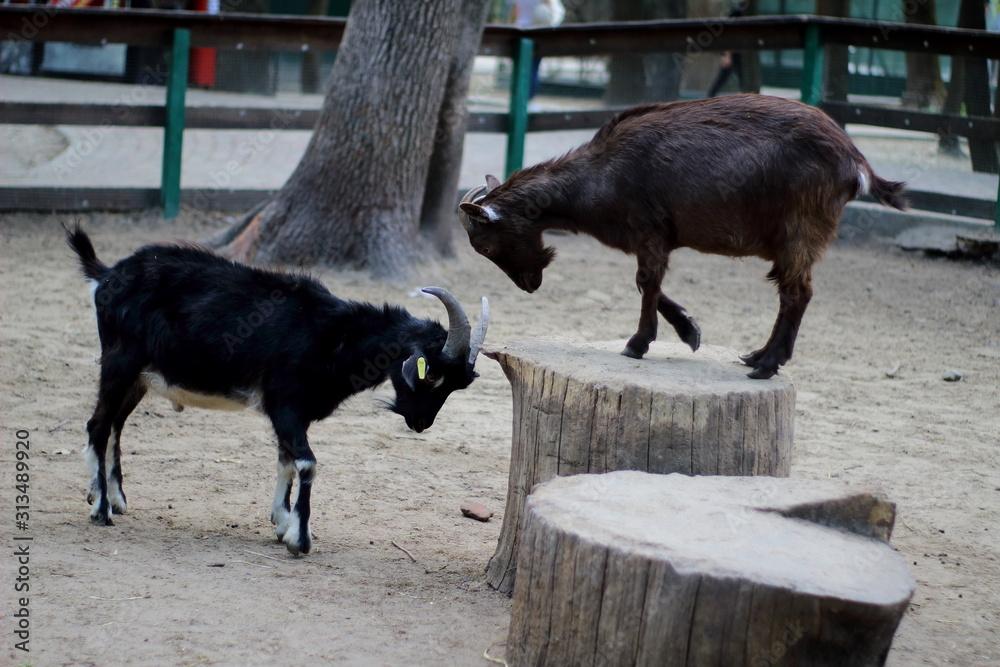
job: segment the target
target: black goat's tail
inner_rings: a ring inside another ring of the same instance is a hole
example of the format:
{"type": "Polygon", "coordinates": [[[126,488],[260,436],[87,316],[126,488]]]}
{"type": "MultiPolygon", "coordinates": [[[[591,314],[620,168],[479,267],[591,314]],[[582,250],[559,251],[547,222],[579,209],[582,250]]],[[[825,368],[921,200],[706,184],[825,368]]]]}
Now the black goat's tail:
{"type": "Polygon", "coordinates": [[[876,175],[869,164],[859,166],[858,178],[859,182],[859,194],[868,194],[881,204],[901,210],[907,210],[909,203],[905,193],[907,187],[905,182],[890,181],[883,179],[876,175]]]}
{"type": "Polygon", "coordinates": [[[78,256],[82,273],[87,278],[91,280],[102,280],[111,269],[97,258],[95,250],[89,237],[82,229],[78,222],[73,230],[63,225],[67,238],[68,243],[78,256]]]}

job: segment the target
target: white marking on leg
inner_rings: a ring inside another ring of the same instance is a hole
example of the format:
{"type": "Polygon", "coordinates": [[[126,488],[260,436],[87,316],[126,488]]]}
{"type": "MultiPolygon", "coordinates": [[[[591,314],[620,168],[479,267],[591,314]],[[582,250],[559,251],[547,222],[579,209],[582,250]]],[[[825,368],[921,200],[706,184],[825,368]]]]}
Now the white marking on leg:
{"type": "Polygon", "coordinates": [[[280,527],[288,516],[288,511],[284,505],[285,499],[289,486],[295,475],[295,467],[291,464],[283,464],[279,461],[277,464],[277,472],[276,487],[272,505],[271,522],[279,527],[276,531],[278,539],[282,538],[283,533],[278,534],[280,527]]]}
{"type": "Polygon", "coordinates": [[[275,531],[277,538],[287,545],[292,544],[298,546],[299,542],[299,516],[297,511],[293,508],[290,512],[289,511],[278,525],[275,531]]]}
{"type": "Polygon", "coordinates": [[[295,468],[300,474],[306,471],[314,471],[316,463],[314,460],[309,460],[301,459],[295,461],[295,468]]]}
{"type": "Polygon", "coordinates": [[[87,500],[90,504],[95,502],[99,487],[98,482],[99,462],[92,446],[89,442],[82,452],[87,466],[90,479],[90,483],[87,496],[87,500]]]}
{"type": "Polygon", "coordinates": [[[113,431],[106,450],[105,459],[105,470],[107,482],[108,495],[113,513],[122,514],[126,513],[126,501],[118,483],[117,477],[114,473],[115,463],[115,452],[119,448],[120,436],[120,432],[113,431]]]}

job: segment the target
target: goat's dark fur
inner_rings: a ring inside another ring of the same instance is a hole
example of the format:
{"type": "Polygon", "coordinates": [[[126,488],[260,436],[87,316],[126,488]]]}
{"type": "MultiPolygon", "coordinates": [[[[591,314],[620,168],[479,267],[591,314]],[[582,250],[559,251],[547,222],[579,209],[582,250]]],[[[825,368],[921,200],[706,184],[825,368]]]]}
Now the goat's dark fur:
{"type": "Polygon", "coordinates": [[[309,496],[316,462],[305,435],[309,425],[330,415],[347,397],[391,379],[396,394],[391,409],[403,416],[409,428],[419,432],[430,426],[451,392],[469,386],[475,375],[467,337],[464,357],[443,355],[449,332],[436,322],[414,318],[402,308],[340,300],[313,278],[248,267],[195,246],[148,245],[110,268],[99,260],[88,237],[79,227],[66,231],[69,244],[78,255],[83,275],[94,283],[94,298],[101,349],[98,403],[88,424],[89,440],[87,454],[93,478],[88,499],[93,503],[92,522],[112,526],[111,514],[125,512],[120,455],[120,433],[127,418],[149,389],[166,395],[179,411],[184,404],[223,409],[254,407],[269,416],[278,440],[278,483],[271,513],[277,534],[293,554],[310,551],[309,496]],[[294,511],[291,505],[291,487],[297,472],[299,482],[294,511]],[[422,356],[420,378],[412,361],[422,356]],[[113,450],[107,442],[113,434],[113,450]]]}
{"type": "Polygon", "coordinates": [[[779,314],[765,346],[743,357],[755,379],[771,377],[791,356],[798,328],[812,293],[811,270],[837,233],[840,216],[847,202],[866,191],[884,205],[905,209],[904,184],[880,179],[844,131],[821,111],[797,102],[761,95],[741,95],[702,100],[638,106],[619,115],[600,128],[593,140],[566,155],[516,172],[503,185],[492,177],[464,197],[459,213],[474,248],[499,266],[521,288],[531,293],[541,285],[543,271],[556,253],[542,243],[542,231],[556,229],[591,235],[602,243],[638,257],[637,285],[643,296],[639,326],[622,353],[640,359],[656,336],[658,311],[694,350],[700,345],[700,330],[684,309],[661,293],[661,285],[672,250],[683,247],[732,257],[755,256],[774,263],[767,277],[776,283],[780,298],[779,314]]]}

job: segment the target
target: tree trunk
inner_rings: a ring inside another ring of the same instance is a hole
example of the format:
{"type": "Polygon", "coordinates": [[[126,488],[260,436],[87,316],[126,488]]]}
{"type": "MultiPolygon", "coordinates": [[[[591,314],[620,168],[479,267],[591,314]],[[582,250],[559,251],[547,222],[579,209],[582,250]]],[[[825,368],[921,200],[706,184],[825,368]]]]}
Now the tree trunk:
{"type": "Polygon", "coordinates": [[[452,233],[456,220],[456,204],[468,114],[467,101],[474,60],[490,6],[489,0],[463,0],[461,9],[462,15],[459,35],[449,63],[448,77],[434,141],[434,149],[431,157],[420,220],[420,231],[441,256],[453,257],[452,233]]]}
{"type": "MultiPolygon", "coordinates": [[[[837,101],[847,101],[849,91],[848,46],[844,45],[830,44],[825,47],[826,51],[825,84],[825,99],[837,101]]],[[[817,0],[817,15],[836,17],[850,17],[850,0],[817,0]]]]}
{"type": "MultiPolygon", "coordinates": [[[[317,93],[320,89],[321,78],[320,74],[321,52],[311,49],[303,53],[300,69],[300,85],[302,93],[317,93]]],[[[329,0],[309,0],[307,4],[306,15],[320,17],[326,16],[329,8],[329,0]]]]}
{"type": "MultiPolygon", "coordinates": [[[[672,101],[679,98],[683,59],[670,54],[632,55],[628,53],[611,56],[609,66],[609,80],[605,96],[607,104],[618,105],[636,104],[641,102],[672,101]]],[[[627,21],[678,18],[687,18],[687,0],[616,0],[611,7],[611,21],[627,21]]]]}
{"type": "MultiPolygon", "coordinates": [[[[939,57],[936,53],[906,52],[907,78],[907,87],[903,99],[904,106],[923,108],[930,106],[939,106],[945,97],[944,87],[940,72],[939,57]]],[[[915,25],[936,25],[936,13],[934,0],[925,0],[922,2],[904,3],[905,23],[915,25]]]]}
{"type": "MultiPolygon", "coordinates": [[[[467,75],[472,69],[445,66],[459,49],[472,56],[483,24],[482,0],[465,0],[463,11],[457,11],[452,0],[405,2],[398,0],[360,0],[352,5],[344,38],[333,68],[324,103],[310,142],[296,170],[278,193],[248,214],[240,223],[211,241],[231,257],[248,261],[305,265],[320,263],[368,270],[375,278],[402,278],[425,249],[418,241],[424,199],[440,116],[451,107],[443,103],[452,70],[467,75]],[[463,30],[463,21],[479,16],[476,29],[463,30]]],[[[464,87],[457,82],[451,90],[460,91],[464,87]]],[[[437,243],[443,232],[436,227],[437,243]]]]}
{"type": "Polygon", "coordinates": [[[529,497],[506,655],[511,665],[723,665],[730,667],[773,665],[820,667],[882,665],[915,586],[904,561],[888,544],[895,515],[895,505],[880,498],[877,492],[840,482],[793,479],[702,477],[616,472],[555,479],[540,486],[529,497]]]}
{"type": "Polygon", "coordinates": [[[645,359],[639,363],[618,354],[622,341],[583,347],[560,341],[542,340],[485,348],[483,353],[499,362],[512,385],[514,414],[507,502],[497,549],[487,568],[487,583],[506,594],[513,590],[525,499],[533,487],[554,477],[622,470],[699,475],[762,475],[785,476],[789,475],[794,426],[794,387],[784,372],[765,382],[750,380],[735,352],[712,346],[702,346],[696,354],[680,343],[654,342],[645,359]]]}

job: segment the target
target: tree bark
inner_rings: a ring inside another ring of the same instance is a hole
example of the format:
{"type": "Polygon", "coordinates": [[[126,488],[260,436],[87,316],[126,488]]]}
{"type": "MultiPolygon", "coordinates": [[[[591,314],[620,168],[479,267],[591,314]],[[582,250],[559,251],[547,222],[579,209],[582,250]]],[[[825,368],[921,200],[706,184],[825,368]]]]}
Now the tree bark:
{"type": "MultiPolygon", "coordinates": [[[[904,106],[919,108],[940,105],[945,96],[944,87],[940,71],[939,58],[938,54],[906,51],[907,79],[907,87],[903,97],[904,106]]],[[[934,0],[926,0],[922,2],[904,3],[905,23],[917,25],[936,25],[936,12],[934,0]]]]}
{"type": "Polygon", "coordinates": [[[461,8],[462,17],[458,39],[450,60],[444,98],[434,138],[434,148],[430,161],[420,221],[420,231],[442,257],[453,257],[455,253],[451,235],[456,221],[457,193],[459,182],[468,114],[467,101],[474,60],[490,6],[489,0],[463,0],[461,8]]]}
{"type": "Polygon", "coordinates": [[[528,500],[506,655],[511,665],[725,665],[729,667],[772,665],[834,667],[884,664],[891,641],[916,587],[902,558],[888,545],[896,509],[875,492],[841,482],[789,479],[666,476],[634,472],[557,478],[538,487],[528,500]]]}
{"type": "MultiPolygon", "coordinates": [[[[443,227],[435,228],[439,247],[429,249],[419,243],[422,210],[435,141],[446,100],[446,88],[453,72],[467,76],[472,67],[444,67],[458,51],[473,55],[485,17],[481,9],[486,0],[466,0],[462,11],[456,10],[453,0],[406,2],[399,0],[360,0],[352,5],[348,22],[317,124],[302,160],[281,190],[212,242],[233,258],[254,262],[308,265],[319,263],[368,270],[375,278],[403,278],[423,252],[439,252],[443,227]],[[477,28],[463,31],[463,21],[479,16],[477,28]]],[[[468,82],[451,87],[454,94],[468,82]]]]}
{"type": "MultiPolygon", "coordinates": [[[[641,102],[672,101],[679,98],[683,64],[683,58],[672,54],[631,55],[622,54],[611,56],[609,66],[609,81],[605,96],[607,103],[614,105],[636,104],[641,102]]],[[[611,21],[617,21],[686,18],[688,13],[687,0],[616,0],[611,6],[611,21]]]]}
{"type": "MultiPolygon", "coordinates": [[[[831,44],[826,46],[825,91],[824,99],[839,101],[847,101],[849,89],[849,74],[848,65],[849,59],[848,46],[831,44]]],[[[823,16],[850,17],[850,0],[818,0],[816,13],[823,16]]]]}
{"type": "Polygon", "coordinates": [[[749,379],[735,352],[712,346],[703,346],[696,354],[683,344],[655,342],[644,360],[638,363],[618,354],[622,341],[583,347],[562,341],[542,340],[485,348],[483,353],[499,362],[512,385],[514,413],[507,503],[497,548],[487,567],[487,583],[506,594],[513,590],[525,499],[533,487],[554,477],[621,470],[698,475],[789,475],[794,429],[794,386],[784,373],[764,382],[749,379]]]}
{"type": "MultiPolygon", "coordinates": [[[[312,49],[302,54],[302,59],[300,69],[300,85],[302,93],[319,93],[321,80],[320,73],[321,53],[312,49]]],[[[329,8],[329,0],[309,0],[307,4],[306,15],[319,17],[326,16],[329,8]]]]}

